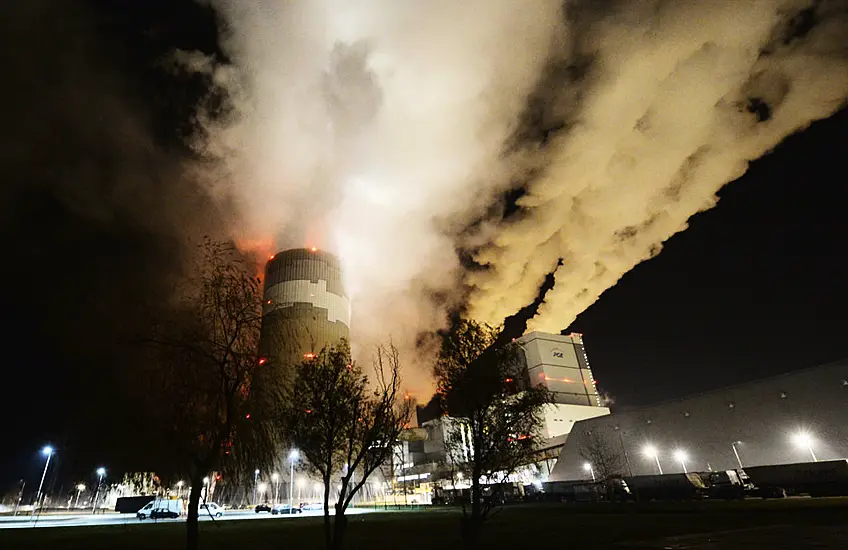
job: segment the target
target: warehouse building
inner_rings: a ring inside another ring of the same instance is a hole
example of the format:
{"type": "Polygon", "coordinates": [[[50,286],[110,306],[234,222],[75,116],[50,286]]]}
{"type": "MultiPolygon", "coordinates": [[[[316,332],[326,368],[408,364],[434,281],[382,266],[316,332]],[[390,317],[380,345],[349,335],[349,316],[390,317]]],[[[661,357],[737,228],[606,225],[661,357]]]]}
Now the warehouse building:
{"type": "Polygon", "coordinates": [[[848,457],[848,359],[837,362],[725,388],[655,405],[576,422],[564,444],[551,475],[552,481],[584,479],[591,474],[586,466],[587,448],[600,442],[602,447],[619,456],[624,475],[719,470],[748,466],[834,459],[848,457]]]}

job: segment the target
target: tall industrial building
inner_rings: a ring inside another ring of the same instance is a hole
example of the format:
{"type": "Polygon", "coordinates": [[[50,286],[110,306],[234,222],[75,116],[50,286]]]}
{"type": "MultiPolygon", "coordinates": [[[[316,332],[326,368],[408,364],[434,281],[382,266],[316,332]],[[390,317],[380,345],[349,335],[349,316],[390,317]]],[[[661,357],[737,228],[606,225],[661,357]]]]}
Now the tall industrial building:
{"type": "Polygon", "coordinates": [[[533,331],[515,341],[524,352],[524,357],[529,384],[545,386],[552,394],[554,402],[546,407],[542,429],[542,435],[547,440],[546,447],[555,447],[562,444],[576,422],[587,419],[610,414],[608,409],[602,405],[583,344],[582,335],[575,333],[568,335],[551,334],[533,331]]]}
{"type": "Polygon", "coordinates": [[[263,318],[260,345],[260,354],[267,359],[270,367],[284,376],[288,376],[293,368],[311,354],[317,354],[323,347],[337,344],[342,338],[348,339],[351,313],[350,303],[343,286],[339,259],[333,255],[320,250],[303,248],[283,251],[271,257],[265,267],[263,318]]]}

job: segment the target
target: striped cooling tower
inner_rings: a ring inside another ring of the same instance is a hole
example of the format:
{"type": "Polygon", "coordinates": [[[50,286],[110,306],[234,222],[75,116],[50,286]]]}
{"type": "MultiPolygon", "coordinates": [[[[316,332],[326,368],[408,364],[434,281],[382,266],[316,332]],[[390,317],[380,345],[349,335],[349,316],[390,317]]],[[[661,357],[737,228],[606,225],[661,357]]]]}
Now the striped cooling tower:
{"type": "Polygon", "coordinates": [[[295,364],[302,362],[307,354],[318,353],[323,347],[337,344],[341,338],[349,339],[350,303],[344,291],[339,261],[333,254],[313,249],[292,249],[277,254],[268,261],[265,271],[262,334],[260,344],[260,353],[269,359],[269,366],[280,371],[283,376],[288,376],[295,364]]]}

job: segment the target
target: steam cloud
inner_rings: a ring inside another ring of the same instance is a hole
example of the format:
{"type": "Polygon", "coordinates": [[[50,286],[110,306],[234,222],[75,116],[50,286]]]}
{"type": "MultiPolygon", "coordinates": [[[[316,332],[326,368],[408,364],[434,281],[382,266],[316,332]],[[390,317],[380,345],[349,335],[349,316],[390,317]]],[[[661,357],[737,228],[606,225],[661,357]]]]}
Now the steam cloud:
{"type": "MultiPolygon", "coordinates": [[[[801,0],[700,1],[620,0],[546,1],[472,0],[457,2],[211,0],[229,32],[222,46],[231,64],[215,66],[194,54],[180,53],[182,63],[211,73],[236,106],[229,119],[204,119],[206,132],[198,147],[219,160],[215,191],[237,199],[243,223],[233,231],[244,241],[273,237],[277,247],[315,245],[340,254],[354,303],[353,338],[361,344],[392,335],[401,346],[413,350],[418,333],[442,326],[446,307],[465,304],[472,316],[495,324],[533,300],[545,275],[556,268],[555,284],[530,327],[555,332],[563,328],[636,264],[658,253],[663,241],[685,228],[688,217],[715,204],[717,191],[789,134],[838,110],[848,96],[848,2],[801,0]],[[517,213],[506,217],[502,202],[505,190],[524,189],[517,213]],[[468,251],[485,269],[464,272],[457,259],[457,250],[468,251]]],[[[427,376],[406,380],[426,390],[427,376]]]]}

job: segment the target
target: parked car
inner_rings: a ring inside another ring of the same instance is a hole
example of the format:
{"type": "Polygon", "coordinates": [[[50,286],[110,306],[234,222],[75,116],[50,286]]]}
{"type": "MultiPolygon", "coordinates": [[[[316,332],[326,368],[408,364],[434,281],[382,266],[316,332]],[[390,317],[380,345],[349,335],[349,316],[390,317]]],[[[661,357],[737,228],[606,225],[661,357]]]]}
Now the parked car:
{"type": "Polygon", "coordinates": [[[302,513],[301,507],[295,507],[292,511],[291,505],[287,504],[275,504],[271,509],[271,515],[284,514],[289,514],[293,513],[295,514],[302,513]]]}
{"type": "Polygon", "coordinates": [[[165,499],[159,498],[150,502],[138,510],[136,514],[137,518],[141,520],[148,519],[177,518],[183,514],[183,501],[178,499],[165,499]]]}
{"type": "Polygon", "coordinates": [[[323,503],[319,502],[315,503],[303,503],[299,506],[301,511],[308,510],[323,510],[323,503]]]}
{"type": "Polygon", "coordinates": [[[254,510],[256,513],[265,512],[271,512],[272,508],[271,504],[266,503],[262,503],[255,506],[254,510]]]}
{"type": "Polygon", "coordinates": [[[202,516],[206,515],[210,515],[216,518],[222,517],[223,513],[223,508],[216,503],[212,502],[208,502],[204,504],[202,502],[199,506],[199,515],[202,516]]]}

